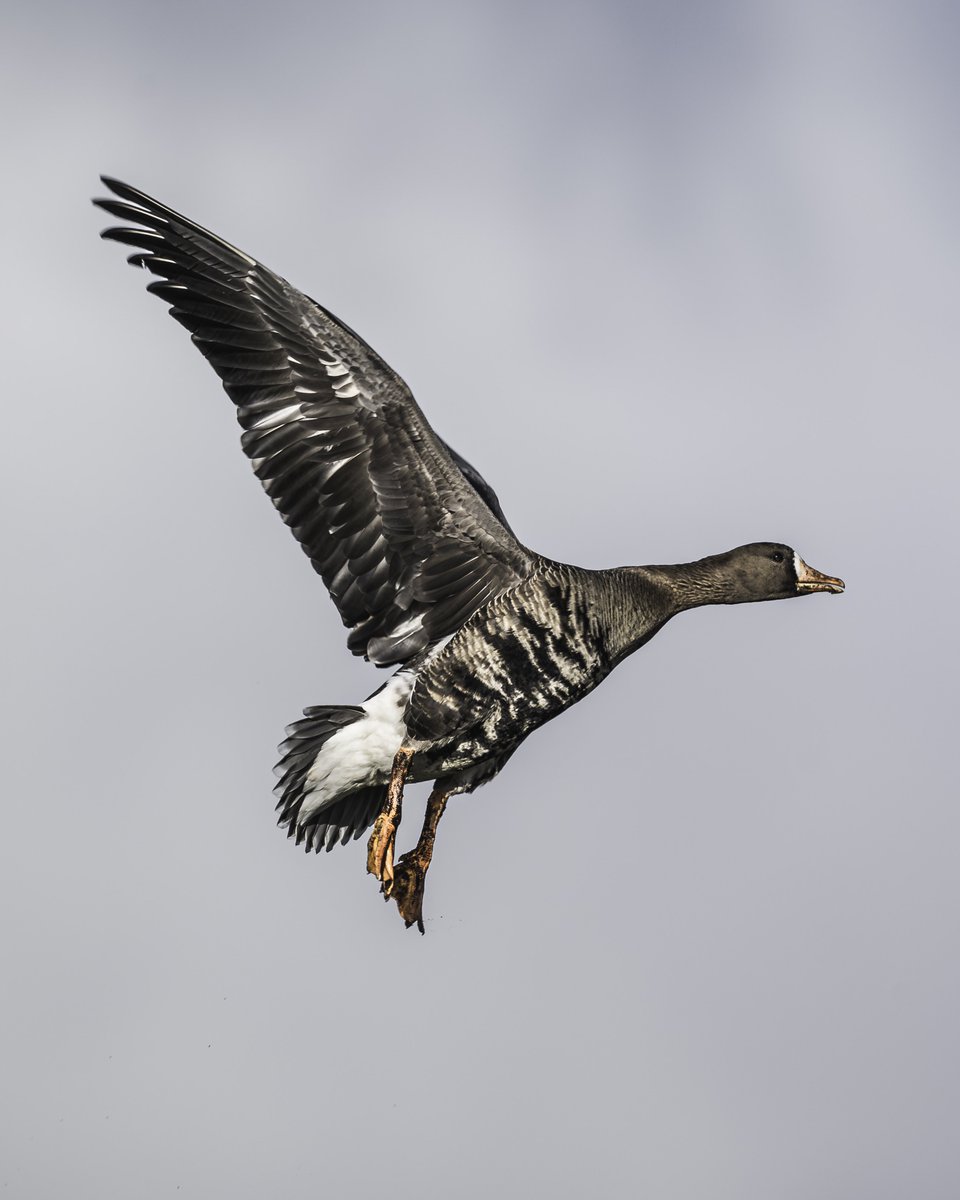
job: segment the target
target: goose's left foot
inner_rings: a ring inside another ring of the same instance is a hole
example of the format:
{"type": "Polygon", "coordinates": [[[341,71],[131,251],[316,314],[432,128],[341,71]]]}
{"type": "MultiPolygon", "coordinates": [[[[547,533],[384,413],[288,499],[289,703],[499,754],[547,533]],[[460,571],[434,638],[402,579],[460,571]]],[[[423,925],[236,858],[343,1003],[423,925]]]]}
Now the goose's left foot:
{"type": "Polygon", "coordinates": [[[437,826],[446,806],[449,793],[438,786],[431,793],[420,838],[416,847],[402,856],[396,864],[390,895],[395,901],[407,928],[415,923],[422,935],[425,931],[422,912],[425,877],[431,861],[435,842],[437,826]]]}
{"type": "Polygon", "coordinates": [[[376,819],[368,842],[367,871],[381,882],[381,890],[386,898],[390,897],[394,880],[394,852],[396,833],[400,822],[403,788],[413,752],[400,748],[394,759],[384,807],[376,819]]]}
{"type": "Polygon", "coordinates": [[[394,881],[394,851],[398,820],[394,819],[394,814],[386,807],[377,817],[368,842],[367,859],[367,871],[381,882],[381,890],[388,898],[394,881]]]}

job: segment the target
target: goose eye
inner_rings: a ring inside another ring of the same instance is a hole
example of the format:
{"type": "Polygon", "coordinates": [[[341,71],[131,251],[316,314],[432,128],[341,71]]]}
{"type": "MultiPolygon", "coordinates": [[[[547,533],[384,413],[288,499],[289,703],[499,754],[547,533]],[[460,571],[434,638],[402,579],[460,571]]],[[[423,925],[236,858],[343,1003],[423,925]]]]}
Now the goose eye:
{"type": "Polygon", "coordinates": [[[782,552],[776,551],[771,556],[772,560],[777,563],[782,563],[784,560],[784,556],[782,552]]]}

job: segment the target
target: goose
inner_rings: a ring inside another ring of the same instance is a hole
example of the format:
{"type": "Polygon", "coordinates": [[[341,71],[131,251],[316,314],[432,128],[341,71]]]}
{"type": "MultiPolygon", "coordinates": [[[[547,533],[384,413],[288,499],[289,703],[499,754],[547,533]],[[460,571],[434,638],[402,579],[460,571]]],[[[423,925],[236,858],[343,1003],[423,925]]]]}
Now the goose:
{"type": "Polygon", "coordinates": [[[276,769],[278,824],[308,851],[330,850],[370,830],[366,866],[406,923],[422,931],[424,886],[441,817],[451,796],[471,792],[497,775],[527,736],[592,691],[619,663],[651,639],[676,614],[699,606],[767,601],[845,590],[843,581],[813,569],[787,544],[758,541],[688,563],[589,570],[550,560],[521,544],[508,523],[492,488],[474,468],[434,432],[404,381],[345,323],[252,257],[150,196],[114,178],[100,177],[111,195],[93,202],[120,222],[100,235],[135,249],[127,261],[158,276],[146,289],[161,298],[221,379],[242,427],[241,444],[266,492],[322,579],[347,629],[347,648],[393,674],[363,704],[310,706],[288,729],[276,769]],[[405,782],[434,781],[415,848],[394,858],[405,782]]]}

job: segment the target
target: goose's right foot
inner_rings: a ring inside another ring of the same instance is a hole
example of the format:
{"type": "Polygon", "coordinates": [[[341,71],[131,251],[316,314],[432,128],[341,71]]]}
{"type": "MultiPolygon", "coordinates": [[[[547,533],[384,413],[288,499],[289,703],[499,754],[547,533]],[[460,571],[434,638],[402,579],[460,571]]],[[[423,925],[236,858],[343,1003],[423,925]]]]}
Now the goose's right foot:
{"type": "Polygon", "coordinates": [[[416,924],[421,934],[425,933],[422,912],[425,878],[432,859],[437,828],[446,806],[450,793],[439,786],[434,787],[428,802],[423,828],[417,846],[400,858],[396,865],[396,875],[390,891],[407,928],[416,924]]]}

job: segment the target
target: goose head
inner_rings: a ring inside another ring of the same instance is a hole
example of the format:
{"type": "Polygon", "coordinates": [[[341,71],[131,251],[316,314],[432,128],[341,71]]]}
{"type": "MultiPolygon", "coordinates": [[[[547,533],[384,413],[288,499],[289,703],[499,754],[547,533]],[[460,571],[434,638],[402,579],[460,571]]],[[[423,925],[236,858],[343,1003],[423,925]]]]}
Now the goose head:
{"type": "Polygon", "coordinates": [[[797,552],[785,544],[762,542],[741,546],[725,554],[715,556],[712,561],[718,574],[724,578],[727,603],[752,602],[787,598],[819,592],[838,594],[844,592],[845,584],[841,579],[824,574],[806,564],[797,552]]]}

